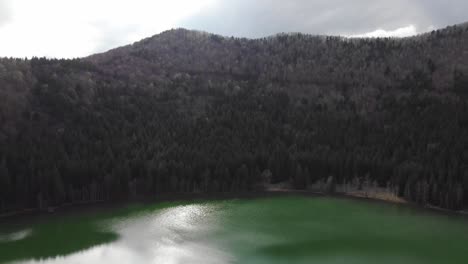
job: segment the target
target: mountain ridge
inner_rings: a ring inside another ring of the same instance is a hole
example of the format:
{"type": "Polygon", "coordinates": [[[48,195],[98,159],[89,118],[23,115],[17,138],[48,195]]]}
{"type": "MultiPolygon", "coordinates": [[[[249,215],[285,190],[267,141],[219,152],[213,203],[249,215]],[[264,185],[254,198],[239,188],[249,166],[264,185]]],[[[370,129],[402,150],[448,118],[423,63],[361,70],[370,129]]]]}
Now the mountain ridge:
{"type": "Polygon", "coordinates": [[[321,186],[323,191],[333,191],[333,186],[350,186],[356,189],[380,187],[411,202],[457,210],[468,206],[468,102],[468,26],[453,26],[418,37],[399,39],[344,39],[340,37],[317,37],[299,34],[288,34],[262,39],[227,38],[185,30],[164,33],[108,52],[74,60],[35,58],[30,60],[0,58],[0,213],[29,207],[44,208],[68,203],[124,199],[137,196],[149,196],[167,192],[232,192],[255,191],[271,183],[287,182],[297,190],[321,186]]]}
{"type": "Polygon", "coordinates": [[[306,33],[300,32],[281,32],[263,37],[250,38],[244,37],[238,37],[219,34],[209,32],[204,30],[192,29],[181,27],[165,30],[161,32],[126,45],[121,46],[109,49],[109,50],[85,56],[85,58],[88,57],[108,52],[122,47],[131,46],[139,43],[145,41],[150,40],[162,35],[180,32],[191,32],[195,34],[203,35],[208,37],[213,36],[219,37],[224,39],[228,39],[232,38],[239,39],[256,40],[273,38],[281,36],[302,35],[312,37],[322,38],[333,37],[345,39],[355,40],[366,39],[402,39],[417,38],[434,33],[446,30],[451,28],[456,27],[464,29],[468,28],[468,21],[459,23],[447,26],[419,33],[413,36],[399,37],[349,37],[345,35],[339,35],[317,34],[306,33]]]}
{"type": "Polygon", "coordinates": [[[396,40],[415,39],[424,37],[433,34],[447,30],[451,28],[457,28],[468,29],[468,21],[436,29],[425,32],[422,32],[412,36],[400,37],[350,37],[343,35],[312,34],[308,33],[298,32],[281,32],[271,35],[264,37],[253,38],[229,36],[220,34],[212,33],[205,31],[201,30],[184,28],[182,27],[178,28],[174,28],[167,30],[161,32],[134,42],[133,43],[117,47],[101,52],[95,53],[82,58],[94,57],[93,56],[102,54],[118,49],[130,46],[137,45],[143,42],[149,41],[156,38],[162,36],[160,35],[176,34],[181,32],[186,33],[191,33],[194,35],[209,37],[215,37],[223,39],[237,39],[254,40],[269,39],[284,36],[289,36],[300,35],[310,37],[325,39],[328,37],[336,38],[340,38],[344,40],[357,41],[361,40],[380,39],[392,39],[396,40]]]}

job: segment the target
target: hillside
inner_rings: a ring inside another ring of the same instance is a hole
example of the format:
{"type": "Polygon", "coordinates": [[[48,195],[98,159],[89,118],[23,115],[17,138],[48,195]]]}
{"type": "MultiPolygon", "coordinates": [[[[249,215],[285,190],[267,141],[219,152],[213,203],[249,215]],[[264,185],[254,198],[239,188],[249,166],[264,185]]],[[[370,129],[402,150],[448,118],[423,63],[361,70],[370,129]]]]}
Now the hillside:
{"type": "Polygon", "coordinates": [[[133,44],[88,57],[74,60],[25,59],[0,58],[0,212],[89,201],[124,199],[130,196],[149,196],[167,192],[233,192],[258,190],[267,180],[273,183],[288,181],[297,189],[303,189],[324,180],[337,184],[351,184],[359,189],[368,186],[384,188],[410,201],[453,209],[462,209],[468,204],[468,29],[466,23],[414,37],[401,39],[355,39],[297,34],[281,34],[262,39],[246,39],[230,38],[184,29],[171,30],[133,44]]]}

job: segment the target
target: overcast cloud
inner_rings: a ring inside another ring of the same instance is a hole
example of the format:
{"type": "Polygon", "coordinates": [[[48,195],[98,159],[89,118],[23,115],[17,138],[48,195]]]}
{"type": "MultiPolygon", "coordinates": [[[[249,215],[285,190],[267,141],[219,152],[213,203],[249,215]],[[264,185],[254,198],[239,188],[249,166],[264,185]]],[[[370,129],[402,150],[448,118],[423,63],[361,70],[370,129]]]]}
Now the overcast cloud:
{"type": "Polygon", "coordinates": [[[17,56],[81,57],[133,42],[171,28],[181,27],[206,31],[223,35],[256,38],[283,32],[300,32],[314,34],[342,35],[356,37],[393,36],[397,37],[408,36],[453,24],[468,21],[468,0],[462,0],[290,0],[126,0],[0,0],[0,56],[17,56]]]}
{"type": "Polygon", "coordinates": [[[6,0],[0,0],[0,27],[6,22],[10,19],[10,15],[11,15],[8,4],[8,1],[6,0]]]}

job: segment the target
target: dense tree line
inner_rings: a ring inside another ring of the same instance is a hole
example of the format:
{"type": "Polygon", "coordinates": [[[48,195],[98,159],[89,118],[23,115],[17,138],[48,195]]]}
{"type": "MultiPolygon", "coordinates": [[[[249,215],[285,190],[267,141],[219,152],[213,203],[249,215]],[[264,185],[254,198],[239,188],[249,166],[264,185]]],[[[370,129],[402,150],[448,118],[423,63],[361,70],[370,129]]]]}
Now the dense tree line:
{"type": "Polygon", "coordinates": [[[136,196],[150,196],[166,192],[238,192],[259,190],[266,181],[273,183],[290,182],[294,188],[304,189],[316,182],[330,179],[335,184],[355,183],[360,186],[367,184],[389,188],[410,201],[459,210],[468,204],[468,49],[468,31],[466,27],[457,26],[409,39],[350,39],[289,34],[255,40],[227,38],[193,31],[175,30],[102,54],[76,60],[32,59],[0,59],[0,212],[29,208],[43,208],[69,203],[121,199],[136,196]]]}

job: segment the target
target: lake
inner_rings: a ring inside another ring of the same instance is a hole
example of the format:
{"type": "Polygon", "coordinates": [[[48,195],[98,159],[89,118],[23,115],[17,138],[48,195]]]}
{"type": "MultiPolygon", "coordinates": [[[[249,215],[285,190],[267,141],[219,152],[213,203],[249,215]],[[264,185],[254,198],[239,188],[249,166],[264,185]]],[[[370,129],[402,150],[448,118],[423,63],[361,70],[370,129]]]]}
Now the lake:
{"type": "Polygon", "coordinates": [[[286,196],[269,198],[184,202],[168,202],[151,205],[144,204],[128,205],[124,208],[99,210],[67,214],[58,214],[34,219],[0,224],[0,263],[56,264],[63,263],[83,264],[102,263],[126,263],[130,264],[149,263],[167,264],[180,263],[243,263],[321,263],[325,264],[406,263],[468,263],[468,222],[464,218],[445,215],[398,205],[356,200],[318,197],[286,196]]]}

